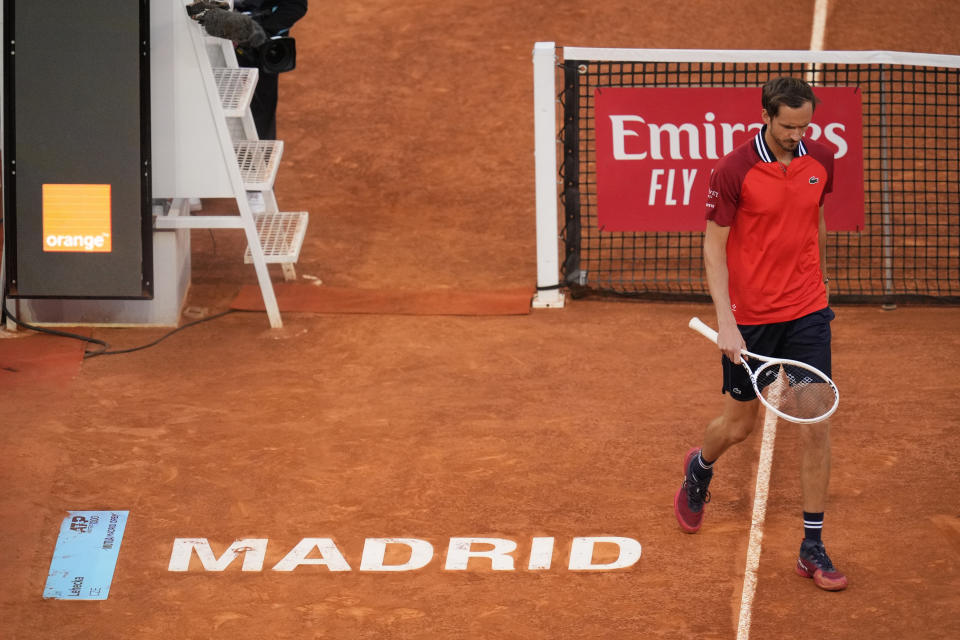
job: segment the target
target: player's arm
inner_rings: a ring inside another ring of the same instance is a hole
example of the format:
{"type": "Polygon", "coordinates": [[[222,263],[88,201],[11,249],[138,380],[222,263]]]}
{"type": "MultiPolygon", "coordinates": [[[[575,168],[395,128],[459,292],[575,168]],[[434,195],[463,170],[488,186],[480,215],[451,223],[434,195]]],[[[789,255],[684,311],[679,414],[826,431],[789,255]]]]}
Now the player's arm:
{"type": "Polygon", "coordinates": [[[730,228],[719,225],[712,220],[708,220],[704,242],[704,258],[709,291],[715,307],[718,323],[718,346],[722,352],[736,364],[740,363],[740,351],[747,347],[741,335],[731,308],[729,293],[729,275],[726,257],[726,246],[730,228]]]}
{"type": "Polygon", "coordinates": [[[825,284],[827,303],[829,305],[830,291],[829,277],[827,269],[827,259],[826,255],[827,233],[823,205],[819,209],[818,237],[821,273],[825,284]]]}

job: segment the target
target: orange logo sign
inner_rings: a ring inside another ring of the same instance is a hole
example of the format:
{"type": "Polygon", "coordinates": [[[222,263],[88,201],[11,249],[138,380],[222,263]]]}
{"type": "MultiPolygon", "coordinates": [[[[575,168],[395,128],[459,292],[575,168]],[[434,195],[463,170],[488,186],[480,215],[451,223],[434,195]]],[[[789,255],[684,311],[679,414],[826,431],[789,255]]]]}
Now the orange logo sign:
{"type": "Polygon", "coordinates": [[[42,184],[43,248],[44,252],[112,252],[111,236],[111,184],[42,184]]]}

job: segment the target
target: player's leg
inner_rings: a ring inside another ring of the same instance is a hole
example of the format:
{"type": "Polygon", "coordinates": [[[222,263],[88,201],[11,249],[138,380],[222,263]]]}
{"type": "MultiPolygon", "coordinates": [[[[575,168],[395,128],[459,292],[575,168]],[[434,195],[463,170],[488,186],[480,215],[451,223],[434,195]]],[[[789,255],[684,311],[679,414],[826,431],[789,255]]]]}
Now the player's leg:
{"type": "Polygon", "coordinates": [[[829,431],[829,420],[820,423],[799,425],[802,447],[801,470],[801,482],[803,511],[811,513],[823,513],[826,507],[831,465],[831,453],[829,431]]]}
{"type": "Polygon", "coordinates": [[[800,425],[802,449],[801,458],[801,478],[804,536],[799,553],[796,570],[800,576],[813,578],[817,586],[825,590],[836,591],[846,588],[848,581],[845,575],[836,569],[827,553],[821,536],[826,508],[831,464],[831,455],[829,433],[829,420],[821,423],[808,425],[800,425]]]}
{"type": "Polygon", "coordinates": [[[748,437],[756,425],[759,406],[759,401],[755,398],[745,401],[738,400],[727,394],[724,400],[724,409],[722,414],[709,423],[705,432],[703,448],[690,448],[684,459],[684,482],[675,496],[675,514],[682,529],[690,534],[698,531],[702,523],[704,506],[710,499],[708,488],[713,474],[712,467],[714,462],[730,447],[748,437]]]}
{"type": "MultiPolygon", "coordinates": [[[[801,481],[803,508],[806,513],[822,513],[826,507],[831,461],[829,421],[800,425],[801,445],[801,481]]],[[[830,323],[834,317],[832,310],[826,308],[788,323],[779,355],[807,363],[816,367],[828,375],[832,375],[830,323]]]]}
{"type": "MultiPolygon", "coordinates": [[[[708,424],[704,437],[701,457],[709,463],[715,462],[727,449],[747,438],[756,426],[760,404],[746,369],[723,356],[721,360],[722,376],[722,392],[724,396],[723,413],[708,424]]],[[[772,332],[761,325],[752,327],[740,327],[749,348],[773,349],[767,343],[772,332]]]]}
{"type": "MultiPolygon", "coordinates": [[[[702,447],[689,449],[684,459],[684,480],[674,499],[675,515],[681,528],[690,534],[698,531],[702,523],[704,506],[711,499],[708,489],[713,473],[713,463],[730,447],[746,439],[755,427],[760,405],[745,367],[721,356],[724,401],[723,412],[707,425],[702,447]]],[[[769,327],[764,325],[738,327],[749,349],[759,347],[772,348],[766,343],[776,339],[769,327]]]]}
{"type": "Polygon", "coordinates": [[[730,447],[743,441],[752,433],[756,425],[760,404],[756,398],[746,401],[738,400],[729,394],[725,398],[724,410],[722,414],[709,423],[706,429],[700,455],[706,463],[711,465],[730,447]]]}
{"type": "MultiPolygon", "coordinates": [[[[823,589],[833,591],[845,589],[848,583],[844,574],[836,569],[827,553],[821,537],[828,493],[831,464],[830,429],[829,420],[816,424],[800,425],[801,447],[801,481],[804,535],[796,567],[797,574],[814,579],[817,586],[823,589]]],[[[785,337],[784,356],[811,364],[832,376],[830,322],[834,316],[833,312],[828,308],[793,321],[785,337]]]]}

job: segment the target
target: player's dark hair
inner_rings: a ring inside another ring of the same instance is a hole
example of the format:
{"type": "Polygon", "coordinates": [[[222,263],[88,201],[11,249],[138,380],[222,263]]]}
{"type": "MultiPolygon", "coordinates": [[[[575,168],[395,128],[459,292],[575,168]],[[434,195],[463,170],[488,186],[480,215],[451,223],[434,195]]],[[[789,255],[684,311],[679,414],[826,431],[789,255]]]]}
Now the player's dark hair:
{"type": "Polygon", "coordinates": [[[791,108],[800,108],[805,102],[810,102],[814,109],[820,101],[815,95],[809,85],[802,79],[790,77],[776,77],[767,81],[762,87],[762,106],[769,116],[773,117],[777,116],[780,106],[785,105],[791,108]]]}

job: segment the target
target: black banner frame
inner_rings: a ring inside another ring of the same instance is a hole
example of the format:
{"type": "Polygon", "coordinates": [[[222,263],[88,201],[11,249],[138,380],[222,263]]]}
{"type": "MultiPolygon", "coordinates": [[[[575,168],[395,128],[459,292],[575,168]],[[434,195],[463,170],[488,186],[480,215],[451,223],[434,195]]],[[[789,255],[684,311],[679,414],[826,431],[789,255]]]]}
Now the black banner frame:
{"type": "MultiPolygon", "coordinates": [[[[4,102],[2,115],[4,124],[3,155],[3,207],[5,269],[3,287],[4,297],[39,299],[152,299],[154,286],[153,265],[151,114],[150,66],[150,13],[149,0],[138,0],[139,22],[139,64],[138,100],[139,104],[139,229],[140,281],[138,287],[129,286],[123,293],[70,291],[40,292],[22,288],[18,275],[23,257],[18,250],[18,234],[17,117],[16,0],[5,0],[3,12],[4,102]]],[[[82,56],[83,51],[67,50],[76,43],[55,43],[53,38],[49,44],[52,55],[82,56]]],[[[48,11],[56,15],[56,7],[48,7],[48,11]]],[[[111,69],[104,69],[102,73],[110,73],[111,69]]]]}

